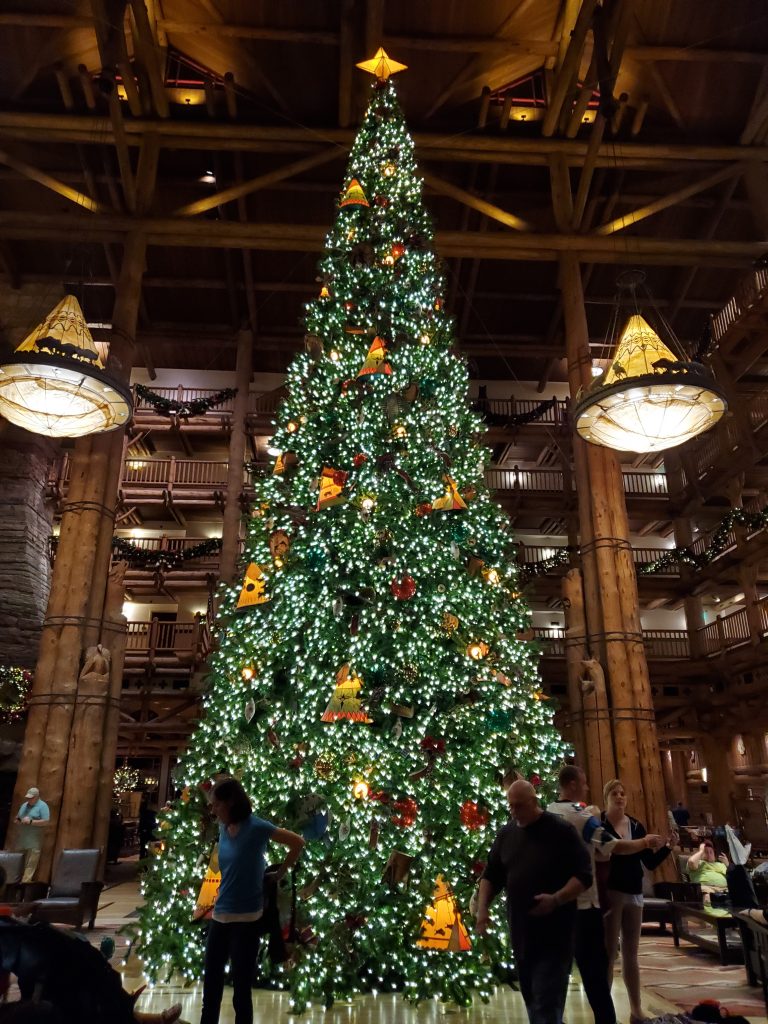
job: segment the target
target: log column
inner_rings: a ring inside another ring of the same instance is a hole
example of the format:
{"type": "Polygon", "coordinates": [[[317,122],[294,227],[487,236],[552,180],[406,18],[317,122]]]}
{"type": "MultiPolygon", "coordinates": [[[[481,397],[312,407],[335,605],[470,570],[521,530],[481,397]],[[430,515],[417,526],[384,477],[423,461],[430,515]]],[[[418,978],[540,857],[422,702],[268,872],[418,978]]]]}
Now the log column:
{"type": "MultiPolygon", "coordinates": [[[[585,586],[589,643],[593,653],[600,651],[605,668],[611,728],[619,773],[628,791],[629,807],[654,831],[667,833],[667,813],[651,690],[639,616],[639,601],[620,466],[616,454],[574,436],[574,456],[579,507],[582,558],[585,586]]],[[[560,279],[566,330],[566,350],[571,398],[592,383],[589,339],[579,262],[573,254],[565,254],[560,260],[560,279]]]]}
{"type": "MultiPolygon", "coordinates": [[[[37,784],[51,811],[51,823],[46,836],[39,869],[41,879],[49,875],[53,854],[64,846],[85,846],[95,841],[94,820],[100,778],[105,721],[117,722],[106,710],[115,703],[108,676],[100,687],[91,680],[79,684],[82,651],[101,639],[112,650],[114,630],[104,625],[104,610],[118,482],[121,470],[124,432],[120,430],[79,440],[75,443],[69,491],[62,515],[59,544],[30,703],[30,710],[13,804],[20,804],[28,787],[37,784]]],[[[129,378],[139,308],[141,279],[145,264],[146,238],[137,231],[127,236],[113,315],[113,339],[108,369],[125,382],[129,378]]]]}
{"type": "Polygon", "coordinates": [[[700,738],[700,747],[703,761],[707,771],[707,786],[714,824],[722,826],[726,823],[734,823],[733,790],[734,786],[733,777],[727,754],[728,742],[724,736],[706,735],[700,738]]]}
{"type": "Polygon", "coordinates": [[[249,391],[252,374],[253,335],[250,326],[245,326],[238,333],[237,346],[236,381],[237,392],[234,401],[229,449],[229,454],[226,502],[223,516],[222,543],[220,566],[220,580],[228,585],[234,582],[238,560],[242,518],[241,498],[243,490],[243,476],[247,439],[247,422],[249,391]]]}

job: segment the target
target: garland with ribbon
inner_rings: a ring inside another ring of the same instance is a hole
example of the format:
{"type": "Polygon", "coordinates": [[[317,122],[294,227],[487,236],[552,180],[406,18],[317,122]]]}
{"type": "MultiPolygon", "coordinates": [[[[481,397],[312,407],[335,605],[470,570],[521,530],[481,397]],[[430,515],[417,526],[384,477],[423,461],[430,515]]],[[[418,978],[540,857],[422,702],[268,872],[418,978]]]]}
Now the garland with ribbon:
{"type": "MultiPolygon", "coordinates": [[[[663,570],[676,564],[685,565],[699,571],[711,564],[729,545],[729,535],[735,526],[742,526],[754,532],[768,528],[768,506],[757,512],[752,512],[740,507],[733,509],[724,516],[713,533],[711,542],[707,548],[698,553],[688,546],[675,547],[664,552],[659,558],[652,562],[638,564],[636,568],[639,575],[649,575],[663,570]]],[[[572,553],[578,554],[580,549],[574,545],[556,549],[553,555],[538,561],[521,563],[519,569],[521,583],[525,584],[536,578],[568,564],[572,553]]]]}
{"type": "Polygon", "coordinates": [[[26,710],[28,697],[32,682],[33,676],[29,670],[11,666],[0,666],[0,722],[7,723],[16,721],[23,717],[26,710]]]}
{"type": "Polygon", "coordinates": [[[127,561],[131,567],[143,570],[149,569],[166,571],[176,571],[184,568],[186,562],[214,554],[221,550],[222,542],[221,538],[209,538],[193,546],[176,551],[147,548],[123,538],[113,537],[113,550],[118,558],[127,561]]]}
{"type": "Polygon", "coordinates": [[[535,578],[543,575],[569,564],[571,554],[578,554],[580,550],[577,546],[571,545],[557,549],[554,554],[538,561],[520,563],[519,574],[520,583],[524,585],[535,578]]]}
{"type": "Polygon", "coordinates": [[[520,427],[536,421],[543,418],[556,404],[556,399],[550,399],[540,403],[532,409],[524,413],[514,414],[505,414],[492,412],[489,407],[491,399],[481,398],[473,402],[473,408],[482,415],[485,421],[489,426],[510,427],[520,427]]]}
{"type": "Polygon", "coordinates": [[[137,769],[126,764],[116,769],[113,776],[113,789],[116,796],[120,797],[127,793],[134,791],[138,788],[140,777],[137,769]]]}
{"type": "Polygon", "coordinates": [[[768,505],[758,512],[752,512],[740,507],[733,509],[724,516],[713,533],[710,545],[699,554],[688,546],[673,547],[653,562],[638,565],[637,572],[644,575],[660,571],[676,563],[700,570],[706,567],[728,547],[728,536],[736,525],[755,531],[768,528],[768,505]]]}
{"type": "Polygon", "coordinates": [[[187,418],[201,415],[222,404],[237,394],[237,389],[228,388],[218,391],[207,397],[203,397],[184,402],[161,395],[138,383],[135,387],[136,395],[142,402],[151,405],[156,412],[169,418],[176,417],[187,418]]]}

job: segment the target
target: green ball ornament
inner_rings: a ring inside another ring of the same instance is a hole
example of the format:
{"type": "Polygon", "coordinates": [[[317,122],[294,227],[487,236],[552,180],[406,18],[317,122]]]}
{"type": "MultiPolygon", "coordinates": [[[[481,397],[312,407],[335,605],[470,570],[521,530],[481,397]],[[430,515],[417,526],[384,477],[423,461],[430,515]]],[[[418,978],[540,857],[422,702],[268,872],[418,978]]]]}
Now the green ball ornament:
{"type": "Polygon", "coordinates": [[[327,559],[327,555],[324,549],[320,548],[309,548],[306,553],[305,560],[306,565],[312,569],[321,569],[326,565],[327,559]]]}
{"type": "Polygon", "coordinates": [[[495,709],[486,716],[486,723],[489,731],[503,733],[510,731],[513,719],[512,711],[504,709],[495,709]]]}
{"type": "Polygon", "coordinates": [[[449,537],[458,544],[464,543],[469,535],[469,530],[466,525],[458,521],[451,524],[449,531],[449,537]]]}

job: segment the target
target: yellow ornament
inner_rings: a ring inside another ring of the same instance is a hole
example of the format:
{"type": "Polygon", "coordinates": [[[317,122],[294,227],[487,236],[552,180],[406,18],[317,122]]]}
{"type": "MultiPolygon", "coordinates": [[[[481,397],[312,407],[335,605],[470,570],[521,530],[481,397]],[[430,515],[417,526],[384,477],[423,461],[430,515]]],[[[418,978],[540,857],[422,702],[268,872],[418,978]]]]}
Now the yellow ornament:
{"type": "Polygon", "coordinates": [[[202,885],[198,894],[193,914],[193,920],[198,920],[211,916],[221,882],[221,875],[218,860],[218,843],[213,849],[202,885]]]}
{"type": "Polygon", "coordinates": [[[381,373],[389,375],[392,372],[391,367],[387,361],[388,350],[385,340],[378,335],[373,339],[364,363],[358,374],[358,378],[372,374],[381,373]]]}
{"type": "Polygon", "coordinates": [[[353,178],[345,190],[338,206],[343,207],[354,205],[369,207],[369,203],[361,186],[358,180],[353,178]]]}
{"type": "Polygon", "coordinates": [[[364,71],[373,75],[380,81],[385,81],[392,75],[407,69],[407,65],[400,63],[389,58],[384,49],[380,47],[371,59],[356,64],[357,67],[364,71]]]}
{"type": "Polygon", "coordinates": [[[271,598],[266,592],[266,579],[261,567],[256,563],[250,563],[246,570],[245,577],[239,598],[236,607],[240,609],[269,602],[271,598]]]}
{"type": "Polygon", "coordinates": [[[443,496],[437,499],[432,502],[432,508],[437,511],[456,510],[466,509],[466,504],[458,491],[456,482],[447,474],[442,477],[445,484],[445,492],[443,496]]]}
{"type": "Polygon", "coordinates": [[[363,708],[359,695],[362,685],[362,681],[355,673],[351,671],[349,663],[345,663],[337,672],[335,688],[321,720],[326,723],[344,720],[366,723],[371,723],[370,719],[363,708]]]}
{"type": "Polygon", "coordinates": [[[320,510],[326,507],[342,503],[345,499],[342,492],[349,473],[324,465],[320,479],[320,493],[316,510],[320,510]]]}
{"type": "Polygon", "coordinates": [[[441,629],[447,633],[451,633],[458,629],[459,624],[459,620],[457,616],[450,612],[447,611],[443,613],[441,624],[441,629]]]}
{"type": "Polygon", "coordinates": [[[417,945],[423,948],[452,952],[471,950],[471,942],[467,930],[462,921],[453,892],[442,875],[438,875],[431,903],[426,908],[417,945]]]}
{"type": "Polygon", "coordinates": [[[473,640],[467,646],[466,653],[472,660],[481,660],[486,657],[489,653],[490,648],[486,643],[480,640],[473,640]]]}

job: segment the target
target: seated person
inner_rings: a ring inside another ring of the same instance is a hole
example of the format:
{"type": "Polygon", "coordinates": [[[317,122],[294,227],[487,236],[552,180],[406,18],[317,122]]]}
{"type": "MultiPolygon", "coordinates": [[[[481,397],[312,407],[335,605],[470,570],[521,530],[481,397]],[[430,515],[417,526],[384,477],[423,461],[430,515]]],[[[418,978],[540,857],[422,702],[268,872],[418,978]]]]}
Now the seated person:
{"type": "Polygon", "coordinates": [[[700,883],[703,892],[712,893],[726,892],[728,888],[726,878],[726,873],[730,862],[724,853],[716,857],[713,843],[709,840],[704,840],[696,852],[692,854],[688,860],[687,871],[690,881],[700,883]]]}
{"type": "MultiPolygon", "coordinates": [[[[3,1008],[9,1019],[34,1021],[46,1019],[41,1014],[48,1012],[51,1024],[71,1024],[76,1021],[97,1024],[173,1024],[181,1016],[181,1004],[177,1003],[159,1013],[143,1013],[135,1010],[135,1004],[144,987],[131,994],[123,990],[121,978],[102,955],[84,936],[43,923],[29,924],[12,916],[13,908],[0,904],[0,1000],[6,1000],[11,974],[16,975],[22,999],[20,1003],[6,1004],[3,1008]]],[[[5,872],[0,866],[0,900],[5,886],[5,872]]]]}

